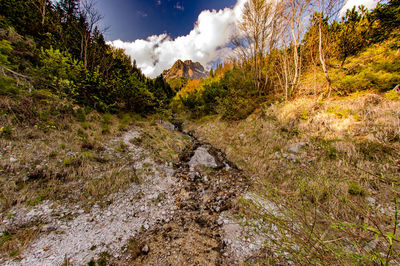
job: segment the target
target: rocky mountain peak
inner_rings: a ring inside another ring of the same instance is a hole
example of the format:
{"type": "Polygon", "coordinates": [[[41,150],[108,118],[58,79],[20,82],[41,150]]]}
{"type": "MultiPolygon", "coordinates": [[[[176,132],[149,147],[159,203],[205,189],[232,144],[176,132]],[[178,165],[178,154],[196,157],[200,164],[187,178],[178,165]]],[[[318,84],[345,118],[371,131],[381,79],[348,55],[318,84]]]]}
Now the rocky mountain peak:
{"type": "Polygon", "coordinates": [[[182,60],[177,60],[173,66],[168,70],[166,70],[162,73],[164,77],[167,81],[176,78],[184,77],[190,79],[195,79],[193,80],[204,78],[208,76],[209,74],[199,62],[194,62],[190,60],[187,60],[183,62],[182,60]]]}

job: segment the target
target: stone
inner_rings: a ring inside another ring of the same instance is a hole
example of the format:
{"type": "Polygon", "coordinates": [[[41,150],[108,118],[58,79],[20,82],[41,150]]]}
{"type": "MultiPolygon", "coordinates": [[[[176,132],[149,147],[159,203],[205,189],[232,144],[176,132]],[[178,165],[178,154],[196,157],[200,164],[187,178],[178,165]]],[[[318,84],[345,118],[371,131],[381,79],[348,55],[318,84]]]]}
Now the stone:
{"type": "Polygon", "coordinates": [[[9,163],[14,163],[18,161],[18,160],[12,157],[10,157],[9,161],[11,162],[9,163]]]}
{"type": "Polygon", "coordinates": [[[49,232],[54,231],[56,230],[55,226],[51,225],[45,225],[41,228],[41,232],[49,232]]]}
{"type": "Polygon", "coordinates": [[[161,121],[160,124],[166,129],[170,131],[174,131],[175,130],[175,126],[171,123],[166,121],[161,121]]]}
{"type": "Polygon", "coordinates": [[[376,203],[376,199],[371,197],[367,197],[366,199],[370,205],[375,205],[376,203]]]}
{"type": "Polygon", "coordinates": [[[198,166],[203,166],[212,168],[216,168],[219,166],[218,165],[215,159],[208,151],[205,147],[199,147],[195,152],[195,153],[189,162],[189,165],[191,169],[193,169],[198,166]]]}
{"type": "Polygon", "coordinates": [[[238,137],[242,140],[246,137],[244,136],[246,135],[242,134],[238,137]]]}
{"type": "Polygon", "coordinates": [[[142,248],[141,252],[142,250],[142,253],[147,255],[150,251],[150,247],[147,245],[146,245],[142,248]]]}
{"type": "Polygon", "coordinates": [[[304,142],[298,142],[300,143],[296,143],[289,146],[288,151],[290,153],[295,154],[300,153],[301,149],[305,146],[306,146],[306,143],[304,142]]]}
{"type": "Polygon", "coordinates": [[[149,224],[147,223],[146,222],[143,226],[144,229],[147,230],[150,228],[149,224]]]}

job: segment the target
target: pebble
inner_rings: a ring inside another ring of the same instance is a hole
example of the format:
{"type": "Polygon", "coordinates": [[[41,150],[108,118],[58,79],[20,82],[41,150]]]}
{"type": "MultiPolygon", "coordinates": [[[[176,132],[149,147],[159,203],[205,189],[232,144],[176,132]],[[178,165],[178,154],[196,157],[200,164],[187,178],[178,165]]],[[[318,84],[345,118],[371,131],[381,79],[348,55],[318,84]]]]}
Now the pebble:
{"type": "Polygon", "coordinates": [[[147,245],[145,245],[142,249],[141,251],[145,254],[148,254],[150,250],[149,246],[147,245]]]}
{"type": "Polygon", "coordinates": [[[10,159],[10,163],[14,163],[18,161],[18,160],[12,157],[10,157],[9,161],[10,159]]]}
{"type": "Polygon", "coordinates": [[[146,222],[143,226],[144,229],[147,230],[150,228],[149,224],[147,223],[146,222]]]}

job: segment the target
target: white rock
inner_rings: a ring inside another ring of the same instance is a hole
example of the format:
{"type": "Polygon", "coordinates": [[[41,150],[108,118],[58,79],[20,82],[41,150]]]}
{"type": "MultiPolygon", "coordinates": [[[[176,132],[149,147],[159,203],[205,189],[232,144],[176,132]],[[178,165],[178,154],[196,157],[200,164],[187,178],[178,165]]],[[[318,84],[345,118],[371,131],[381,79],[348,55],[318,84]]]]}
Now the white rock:
{"type": "Polygon", "coordinates": [[[208,151],[205,147],[199,147],[195,152],[195,153],[189,162],[189,165],[191,169],[193,169],[197,166],[204,166],[212,168],[217,168],[218,166],[215,159],[208,151]]]}
{"type": "Polygon", "coordinates": [[[18,161],[18,160],[12,157],[10,157],[9,161],[11,162],[9,163],[14,163],[18,161]]]}

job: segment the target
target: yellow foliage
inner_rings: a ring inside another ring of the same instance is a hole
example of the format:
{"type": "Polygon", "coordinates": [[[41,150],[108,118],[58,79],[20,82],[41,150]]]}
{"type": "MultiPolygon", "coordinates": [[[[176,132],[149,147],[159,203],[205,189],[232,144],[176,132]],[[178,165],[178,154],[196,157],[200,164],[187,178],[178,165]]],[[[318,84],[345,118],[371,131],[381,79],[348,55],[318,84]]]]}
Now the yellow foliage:
{"type": "Polygon", "coordinates": [[[186,86],[182,88],[182,90],[178,92],[177,96],[180,97],[186,98],[188,95],[189,94],[193,92],[199,92],[203,90],[203,82],[199,80],[190,80],[186,85],[186,86]]]}

